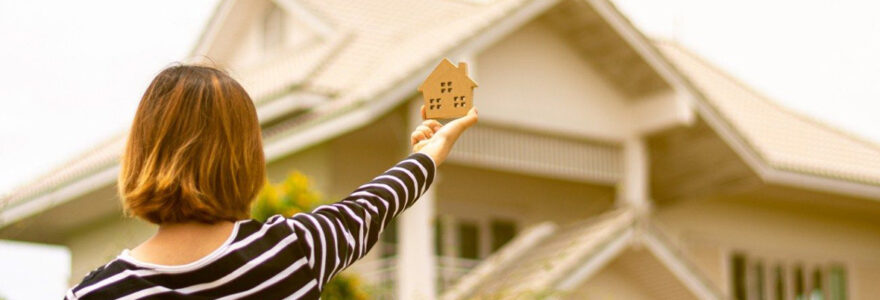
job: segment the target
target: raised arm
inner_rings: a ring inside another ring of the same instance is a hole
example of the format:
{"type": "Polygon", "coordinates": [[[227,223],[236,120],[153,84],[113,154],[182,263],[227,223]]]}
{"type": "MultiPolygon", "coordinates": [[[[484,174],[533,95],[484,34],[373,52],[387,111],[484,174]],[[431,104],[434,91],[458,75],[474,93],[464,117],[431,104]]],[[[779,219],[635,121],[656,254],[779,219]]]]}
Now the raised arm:
{"type": "MultiPolygon", "coordinates": [[[[320,206],[311,213],[301,213],[292,217],[288,222],[303,242],[304,251],[308,256],[308,264],[314,272],[320,288],[335,275],[366,254],[378,240],[383,229],[398,215],[413,204],[430,186],[433,180],[436,167],[443,162],[454,144],[463,131],[477,122],[477,110],[473,110],[466,116],[443,125],[433,120],[424,121],[412,134],[413,154],[368,183],[361,186],[343,200],[333,204],[320,206]]],[[[424,119],[424,107],[422,113],[424,119]]]]}

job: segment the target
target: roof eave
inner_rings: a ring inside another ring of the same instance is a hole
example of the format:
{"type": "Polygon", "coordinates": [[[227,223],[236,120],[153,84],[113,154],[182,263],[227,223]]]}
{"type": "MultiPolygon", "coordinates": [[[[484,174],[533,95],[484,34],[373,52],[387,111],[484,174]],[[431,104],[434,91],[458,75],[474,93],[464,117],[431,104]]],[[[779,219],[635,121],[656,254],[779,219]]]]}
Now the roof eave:
{"type": "Polygon", "coordinates": [[[653,225],[643,217],[637,217],[638,221],[634,224],[629,224],[625,229],[621,230],[585,261],[561,279],[554,288],[563,291],[573,290],[585,283],[603,268],[625,251],[635,244],[644,245],[647,250],[659,261],[692,293],[700,299],[724,299],[723,295],[718,288],[714,285],[685,258],[669,245],[653,225]]]}
{"type": "Polygon", "coordinates": [[[709,102],[696,86],[679,70],[608,0],[583,0],[594,6],[599,14],[606,19],[609,23],[675,90],[692,96],[687,99],[693,99],[692,104],[698,113],[745,162],[753,170],[758,174],[763,181],[812,190],[824,191],[839,194],[874,200],[880,200],[880,186],[847,180],[815,175],[776,168],[767,160],[757,153],[753,145],[749,144],[720,114],[712,108],[709,102]]]}
{"type": "Polygon", "coordinates": [[[236,0],[222,0],[217,3],[213,13],[200,34],[199,37],[187,56],[189,59],[193,59],[197,55],[206,53],[209,46],[213,43],[214,39],[219,32],[220,26],[222,22],[231,12],[236,0]]]}
{"type": "Polygon", "coordinates": [[[0,228],[4,227],[39,213],[70,200],[115,183],[119,172],[119,164],[114,165],[103,169],[91,175],[59,188],[52,192],[20,203],[12,203],[15,204],[0,211],[0,228]]]}

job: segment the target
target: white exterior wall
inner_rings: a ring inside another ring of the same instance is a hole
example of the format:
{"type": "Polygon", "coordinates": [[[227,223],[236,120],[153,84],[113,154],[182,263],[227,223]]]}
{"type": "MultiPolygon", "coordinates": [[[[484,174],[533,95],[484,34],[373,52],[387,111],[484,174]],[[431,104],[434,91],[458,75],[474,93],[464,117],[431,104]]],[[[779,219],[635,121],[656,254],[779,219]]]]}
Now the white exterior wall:
{"type": "Polygon", "coordinates": [[[305,175],[309,178],[313,188],[319,191],[327,191],[333,186],[332,182],[331,157],[331,149],[327,143],[325,143],[308,148],[292,155],[271,162],[267,164],[267,176],[271,184],[276,184],[287,178],[292,172],[297,171],[305,175]]]}
{"type": "Polygon", "coordinates": [[[733,251],[742,251],[746,254],[771,259],[765,264],[772,264],[776,258],[790,262],[801,263],[811,271],[814,263],[839,263],[845,265],[850,299],[862,299],[880,292],[875,282],[880,276],[880,237],[880,224],[865,215],[813,208],[803,205],[775,203],[765,200],[743,198],[734,200],[708,199],[694,200],[658,208],[656,216],[663,228],[679,241],[681,247],[719,287],[728,292],[730,283],[728,262],[733,251]]]}
{"type": "Polygon", "coordinates": [[[612,264],[603,268],[581,286],[570,294],[564,295],[566,299],[621,299],[640,300],[657,299],[657,295],[653,294],[642,286],[634,281],[632,277],[627,275],[619,265],[612,264]]]}
{"type": "Polygon", "coordinates": [[[110,217],[105,221],[90,225],[71,233],[62,244],[69,248],[71,255],[71,276],[69,281],[71,285],[79,283],[88,272],[107,263],[120,254],[123,249],[132,249],[154,234],[157,227],[147,222],[125,217],[120,214],[110,217]]]}
{"type": "Polygon", "coordinates": [[[482,120],[574,134],[580,136],[602,139],[621,139],[629,130],[627,126],[627,100],[586,61],[554,31],[541,23],[533,21],[478,55],[475,64],[476,81],[480,85],[475,91],[475,104],[480,110],[482,120]]]}
{"type": "Polygon", "coordinates": [[[541,178],[453,165],[445,165],[439,182],[435,183],[438,195],[438,213],[452,215],[474,220],[492,217],[517,221],[521,229],[527,226],[545,221],[553,221],[563,223],[584,219],[605,211],[612,206],[614,199],[614,188],[559,180],[541,178]]]}

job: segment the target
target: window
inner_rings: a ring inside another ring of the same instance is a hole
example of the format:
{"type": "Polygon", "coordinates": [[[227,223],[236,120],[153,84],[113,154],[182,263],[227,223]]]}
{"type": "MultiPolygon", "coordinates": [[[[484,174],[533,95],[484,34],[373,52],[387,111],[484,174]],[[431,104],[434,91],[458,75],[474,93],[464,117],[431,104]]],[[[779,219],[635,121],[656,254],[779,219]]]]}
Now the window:
{"type": "Polygon", "coordinates": [[[273,1],[269,1],[269,6],[264,15],[262,27],[263,39],[263,50],[268,51],[273,50],[283,45],[285,41],[286,29],[286,20],[284,11],[273,1]]]}
{"type": "Polygon", "coordinates": [[[459,255],[461,258],[476,259],[480,258],[479,251],[479,236],[477,224],[468,222],[460,222],[458,225],[459,247],[459,255]]]}
{"type": "Polygon", "coordinates": [[[435,240],[438,244],[436,253],[444,256],[471,259],[479,259],[487,257],[505,245],[517,235],[518,229],[515,221],[507,219],[485,218],[460,218],[448,215],[439,217],[435,224],[437,236],[435,240]]]}
{"type": "Polygon", "coordinates": [[[831,268],[829,276],[829,293],[830,295],[829,299],[834,300],[842,300],[847,298],[845,273],[843,267],[839,266],[835,266],[831,268]]]}
{"type": "Polygon", "coordinates": [[[762,300],[766,299],[779,300],[787,299],[808,300],[818,299],[845,300],[847,296],[846,292],[847,288],[844,267],[839,264],[827,262],[811,262],[787,259],[771,259],[747,255],[738,251],[732,255],[730,261],[730,292],[733,299],[740,300],[762,300]]]}
{"type": "Polygon", "coordinates": [[[505,220],[493,220],[490,225],[491,229],[491,241],[492,239],[491,248],[492,252],[495,252],[515,237],[516,233],[516,226],[514,222],[505,220]]]}
{"type": "Polygon", "coordinates": [[[442,256],[444,255],[443,243],[444,231],[441,218],[435,218],[434,223],[434,234],[435,254],[442,256]]]}
{"type": "Polygon", "coordinates": [[[384,229],[379,240],[379,250],[382,258],[387,258],[395,256],[397,252],[397,237],[396,220],[388,224],[384,229]]]}
{"type": "Polygon", "coordinates": [[[731,286],[733,287],[732,292],[733,298],[739,300],[746,299],[745,268],[746,263],[743,255],[739,254],[735,254],[732,259],[731,266],[732,275],[731,277],[733,281],[731,286]]]}

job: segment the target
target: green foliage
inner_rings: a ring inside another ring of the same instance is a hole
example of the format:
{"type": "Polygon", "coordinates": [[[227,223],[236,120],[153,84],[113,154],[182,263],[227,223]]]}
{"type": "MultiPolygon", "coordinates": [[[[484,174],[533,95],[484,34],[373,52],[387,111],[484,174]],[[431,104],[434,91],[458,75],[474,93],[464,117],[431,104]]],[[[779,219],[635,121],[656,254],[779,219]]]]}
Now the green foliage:
{"type": "Polygon", "coordinates": [[[279,214],[286,216],[291,216],[297,213],[310,211],[322,203],[322,196],[311,187],[311,183],[308,177],[299,172],[293,172],[283,181],[277,185],[268,184],[261,190],[253,204],[251,210],[251,214],[253,218],[261,222],[274,215],[279,214]]]}
{"type": "MultiPolygon", "coordinates": [[[[301,212],[308,212],[320,205],[325,204],[322,195],[311,186],[311,180],[305,175],[299,172],[292,172],[286,179],[277,184],[267,184],[260,192],[251,207],[251,217],[262,222],[274,215],[279,214],[288,217],[301,212]]],[[[339,274],[325,285],[321,298],[327,300],[364,300],[369,299],[369,295],[363,289],[357,276],[349,274],[339,274]]]]}
{"type": "Polygon", "coordinates": [[[339,299],[362,300],[370,299],[369,295],[364,291],[358,278],[354,275],[340,274],[335,277],[325,286],[320,299],[335,300],[339,299]]]}

